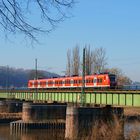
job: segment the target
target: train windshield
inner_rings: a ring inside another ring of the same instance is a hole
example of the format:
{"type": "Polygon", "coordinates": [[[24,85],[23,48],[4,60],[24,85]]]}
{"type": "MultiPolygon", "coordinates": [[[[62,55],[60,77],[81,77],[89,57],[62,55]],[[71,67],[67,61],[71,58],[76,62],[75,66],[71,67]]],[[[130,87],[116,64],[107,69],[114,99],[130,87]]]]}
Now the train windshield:
{"type": "Polygon", "coordinates": [[[115,82],[116,80],[116,76],[112,74],[110,75],[109,76],[111,82],[115,82]]]}

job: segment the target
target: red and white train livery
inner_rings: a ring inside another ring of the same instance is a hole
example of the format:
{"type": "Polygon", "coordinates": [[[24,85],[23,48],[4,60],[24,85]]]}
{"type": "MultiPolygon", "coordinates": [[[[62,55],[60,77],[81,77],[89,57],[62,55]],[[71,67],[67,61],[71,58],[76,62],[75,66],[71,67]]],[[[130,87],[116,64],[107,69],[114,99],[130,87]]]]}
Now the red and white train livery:
{"type": "MultiPolygon", "coordinates": [[[[58,88],[78,88],[82,87],[82,77],[80,76],[76,76],[74,77],[63,77],[55,78],[43,79],[33,80],[29,80],[28,84],[28,88],[31,89],[36,89],[34,88],[41,89],[58,88]]],[[[116,76],[112,74],[94,74],[96,75],[91,75],[85,76],[85,88],[90,88],[88,87],[93,88],[91,87],[96,88],[107,88],[105,87],[109,88],[117,86],[116,85],[116,76]]]]}

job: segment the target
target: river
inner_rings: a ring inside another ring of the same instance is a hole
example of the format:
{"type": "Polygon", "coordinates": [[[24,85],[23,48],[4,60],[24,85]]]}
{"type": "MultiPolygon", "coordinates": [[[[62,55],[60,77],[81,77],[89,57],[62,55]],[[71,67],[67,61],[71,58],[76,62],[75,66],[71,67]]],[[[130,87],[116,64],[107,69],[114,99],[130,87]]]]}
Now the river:
{"type": "MultiPolygon", "coordinates": [[[[10,134],[10,128],[8,124],[1,124],[0,127],[0,140],[64,140],[65,132],[64,130],[54,130],[56,131],[50,130],[44,130],[46,129],[41,130],[39,129],[29,130],[26,132],[19,134],[10,134]]],[[[134,137],[136,137],[136,135],[140,134],[140,122],[132,122],[134,123],[130,122],[132,123],[125,123],[124,126],[124,134],[125,138],[134,137]]],[[[140,139],[137,138],[137,140],[140,140],[140,139]]]]}

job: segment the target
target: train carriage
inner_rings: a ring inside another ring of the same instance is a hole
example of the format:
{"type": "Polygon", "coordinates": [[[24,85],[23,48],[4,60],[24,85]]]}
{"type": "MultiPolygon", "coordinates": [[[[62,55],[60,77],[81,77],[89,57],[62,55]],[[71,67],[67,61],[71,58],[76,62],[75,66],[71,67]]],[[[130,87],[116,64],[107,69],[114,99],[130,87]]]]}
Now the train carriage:
{"type": "MultiPolygon", "coordinates": [[[[59,88],[78,88],[82,87],[82,77],[80,76],[76,76],[74,77],[65,77],[55,78],[43,79],[33,80],[29,80],[28,84],[28,88],[31,89],[36,89],[34,88],[42,89],[59,88]]],[[[96,75],[91,75],[85,76],[85,88],[111,88],[116,86],[117,85],[116,80],[116,76],[113,74],[94,74],[96,75]]]]}

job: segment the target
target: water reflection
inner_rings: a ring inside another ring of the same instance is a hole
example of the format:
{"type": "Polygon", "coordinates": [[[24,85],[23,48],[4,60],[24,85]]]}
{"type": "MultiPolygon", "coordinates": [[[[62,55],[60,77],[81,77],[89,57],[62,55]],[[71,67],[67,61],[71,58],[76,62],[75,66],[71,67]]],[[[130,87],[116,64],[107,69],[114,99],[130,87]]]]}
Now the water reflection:
{"type": "Polygon", "coordinates": [[[15,134],[10,134],[10,129],[9,125],[0,125],[0,140],[64,140],[65,132],[65,130],[54,130],[56,131],[50,130],[40,129],[28,130],[27,132],[15,134]]]}
{"type": "MultiPolygon", "coordinates": [[[[10,134],[10,128],[8,124],[6,125],[2,125],[4,124],[0,125],[0,140],[64,140],[65,132],[65,130],[54,130],[56,131],[51,130],[47,130],[43,129],[44,130],[37,129],[33,130],[29,130],[26,132],[18,134],[10,134]]],[[[126,139],[131,139],[129,138],[134,139],[132,138],[139,140],[138,135],[140,134],[140,122],[125,122],[124,127],[124,135],[126,139]]]]}
{"type": "Polygon", "coordinates": [[[33,131],[28,131],[28,132],[23,134],[20,136],[18,137],[21,137],[21,140],[64,140],[64,131],[62,130],[58,130],[54,131],[50,130],[31,130],[33,131]]]}

